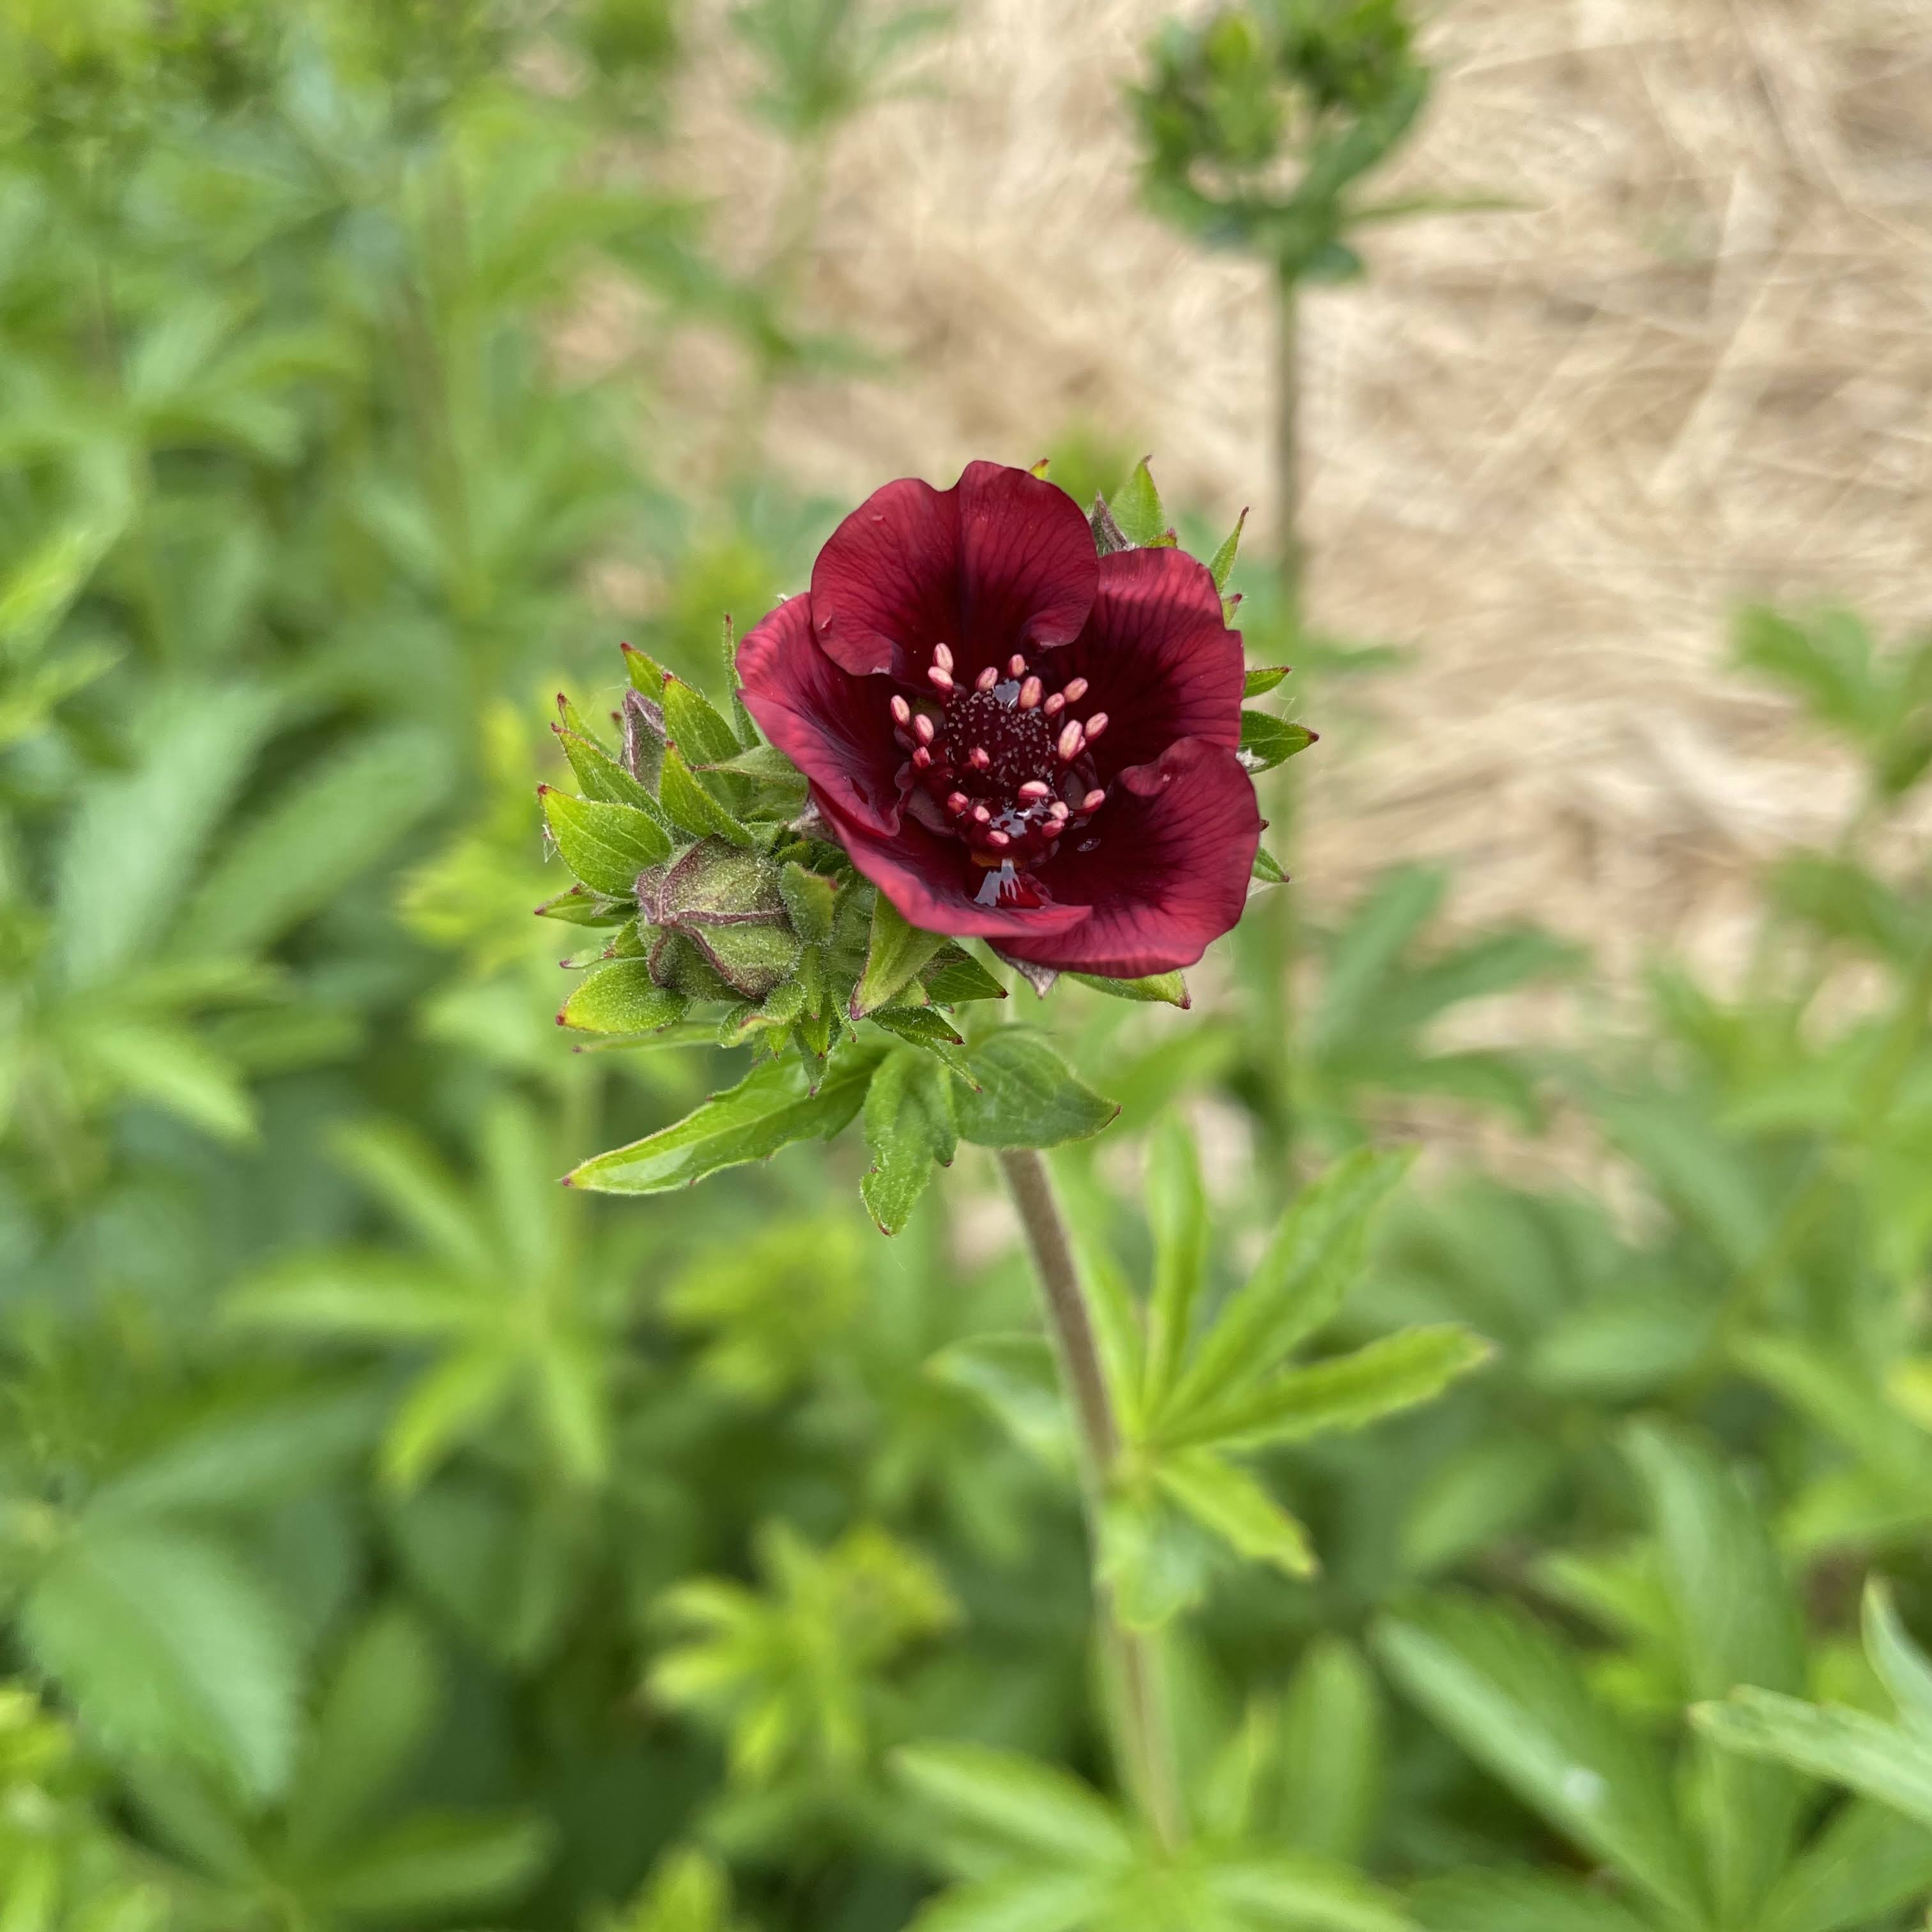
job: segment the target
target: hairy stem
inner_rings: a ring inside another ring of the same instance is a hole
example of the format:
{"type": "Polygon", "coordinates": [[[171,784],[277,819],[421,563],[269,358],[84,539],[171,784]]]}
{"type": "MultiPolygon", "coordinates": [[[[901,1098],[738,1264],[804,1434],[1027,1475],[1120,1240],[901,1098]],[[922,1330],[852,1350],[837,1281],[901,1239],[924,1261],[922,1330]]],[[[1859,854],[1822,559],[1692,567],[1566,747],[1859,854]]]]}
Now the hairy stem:
{"type": "Polygon", "coordinates": [[[1181,1806],[1174,1752],[1155,1640],[1120,1622],[1108,1586],[1098,1575],[1102,1518],[1108,1480],[1120,1452],[1120,1436],[1068,1236],[1042,1158],[1032,1150],[1008,1150],[998,1156],[1027,1235],[1062,1382],[1077,1423],[1083,1499],[1096,1569],[1095,1598],[1113,1688],[1121,1760],[1148,1821],[1162,1841],[1172,1846],[1182,1837],[1181,1806]]]}

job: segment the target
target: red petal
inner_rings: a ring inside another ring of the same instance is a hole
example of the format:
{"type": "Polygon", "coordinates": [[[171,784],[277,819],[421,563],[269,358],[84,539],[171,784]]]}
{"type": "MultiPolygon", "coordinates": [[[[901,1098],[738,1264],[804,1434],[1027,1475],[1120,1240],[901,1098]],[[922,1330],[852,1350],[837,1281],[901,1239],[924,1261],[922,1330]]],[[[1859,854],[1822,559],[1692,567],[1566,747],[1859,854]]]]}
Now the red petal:
{"type": "Polygon", "coordinates": [[[1189,966],[1198,962],[1210,942],[1236,925],[1241,914],[1262,825],[1252,783],[1231,749],[1193,738],[1171,745],[1156,760],[1121,772],[1089,828],[1039,872],[1058,904],[1090,906],[1091,916],[1063,933],[1003,941],[1003,950],[1039,965],[1119,977],[1136,977],[1189,966]],[[1086,838],[1098,842],[1090,853],[1078,849],[1086,838]]]}
{"type": "Polygon", "coordinates": [[[1089,689],[1066,715],[1083,718],[1097,711],[1108,713],[1108,728],[1094,751],[1102,777],[1156,760],[1166,747],[1181,738],[1196,738],[1233,750],[1239,746],[1244,674],[1241,638],[1224,625],[1220,596],[1208,569],[1179,549],[1162,547],[1117,552],[1099,560],[1099,589],[1091,614],[1078,639],[1050,661],[1049,688],[1078,675],[1088,680],[1089,689]]]}
{"type": "Polygon", "coordinates": [[[1052,904],[1031,908],[980,905],[973,894],[987,875],[974,866],[963,843],[950,834],[935,833],[907,814],[895,836],[884,837],[849,820],[829,797],[814,794],[858,871],[874,882],[909,922],[931,932],[999,939],[1010,950],[1024,938],[1046,941],[1088,920],[1089,909],[1084,904],[1052,904]]]}
{"type": "Polygon", "coordinates": [[[942,492],[911,478],[885,485],[843,521],[819,553],[811,586],[815,634],[827,655],[855,674],[890,670],[901,683],[920,684],[937,644],[950,645],[962,676],[1031,646],[1062,646],[1077,635],[1094,601],[1099,565],[1084,516],[1065,492],[1023,470],[981,461],[969,464],[954,488],[942,492]]]}
{"type": "Polygon", "coordinates": [[[766,737],[808,776],[826,802],[856,825],[888,835],[898,826],[900,796],[896,776],[905,756],[894,740],[890,710],[890,687],[884,680],[854,677],[829,659],[814,640],[812,598],[800,595],[782,604],[745,636],[736,658],[746,706],[766,737]]]}

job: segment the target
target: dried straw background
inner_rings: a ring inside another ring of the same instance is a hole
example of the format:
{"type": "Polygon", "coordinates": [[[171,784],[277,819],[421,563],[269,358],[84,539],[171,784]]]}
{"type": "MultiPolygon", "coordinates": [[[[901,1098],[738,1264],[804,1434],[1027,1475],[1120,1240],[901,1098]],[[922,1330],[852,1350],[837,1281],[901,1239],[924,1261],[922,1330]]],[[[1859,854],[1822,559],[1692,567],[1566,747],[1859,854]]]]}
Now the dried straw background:
{"type": "MultiPolygon", "coordinates": [[[[1932,617],[1932,0],[1454,0],[1429,31],[1439,88],[1403,184],[1510,198],[1512,212],[1434,219],[1374,232],[1368,281],[1310,298],[1304,330],[1312,614],[1336,634],[1411,646],[1411,665],[1374,686],[1373,708],[1313,754],[1303,890],[1342,898],[1392,856],[1439,856],[1456,866],[1461,918],[1531,915],[1593,942],[1614,970],[1663,946],[1721,958],[1737,935],[1749,869],[1783,842],[1815,836],[1841,805],[1849,778],[1772,696],[1726,668],[1728,614],[1747,596],[1851,599],[1893,634],[1932,617]]],[[[1122,87],[1168,0],[968,0],[932,58],[933,91],[878,109],[838,147],[805,289],[811,310],[891,354],[893,374],[787,393],[768,431],[770,453],[807,482],[850,496],[908,470],[946,480],[972,454],[1030,461],[1070,420],[1102,424],[1153,451],[1168,492],[1226,514],[1252,500],[1267,534],[1271,322],[1261,277],[1238,259],[1204,256],[1139,210],[1122,87]]],[[[731,106],[741,76],[720,33],[711,94],[691,103],[686,153],[750,250],[780,218],[777,154],[731,106]]]]}

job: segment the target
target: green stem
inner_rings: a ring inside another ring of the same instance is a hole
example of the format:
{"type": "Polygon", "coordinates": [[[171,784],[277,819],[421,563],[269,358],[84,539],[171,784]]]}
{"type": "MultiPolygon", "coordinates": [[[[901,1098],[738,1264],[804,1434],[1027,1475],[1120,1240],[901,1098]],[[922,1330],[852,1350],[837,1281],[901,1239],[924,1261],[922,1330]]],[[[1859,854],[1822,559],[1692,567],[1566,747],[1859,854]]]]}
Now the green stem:
{"type": "Polygon", "coordinates": [[[1067,1233],[1042,1156],[1033,1150],[1007,1150],[998,1156],[1028,1238],[1060,1376],[1077,1424],[1083,1499],[1096,1571],[1096,1604],[1113,1688],[1121,1760],[1149,1823],[1163,1844],[1176,1845],[1184,1835],[1179,1780],[1158,1652],[1154,1639],[1120,1623],[1109,1587],[1098,1576],[1102,1516],[1108,1484],[1121,1449],[1120,1434],[1067,1233]]]}

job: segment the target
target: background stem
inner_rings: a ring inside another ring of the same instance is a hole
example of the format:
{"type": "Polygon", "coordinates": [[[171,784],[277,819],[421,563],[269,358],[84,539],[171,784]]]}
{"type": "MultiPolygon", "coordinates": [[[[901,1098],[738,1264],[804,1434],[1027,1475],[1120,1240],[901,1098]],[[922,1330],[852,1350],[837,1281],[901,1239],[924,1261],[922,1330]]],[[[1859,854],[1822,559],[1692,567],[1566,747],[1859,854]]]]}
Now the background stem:
{"type": "Polygon", "coordinates": [[[1123,1625],[1116,1612],[1112,1591],[1100,1574],[1102,1521],[1108,1483],[1120,1449],[1120,1433],[1070,1242],[1043,1160],[1033,1150],[1005,1150],[998,1156],[1028,1238],[1063,1384],[1074,1412],[1079,1445],[1082,1495],[1095,1570],[1094,1594],[1108,1673],[1112,1679],[1120,1757],[1148,1821],[1164,1844],[1177,1844],[1184,1834],[1174,1745],[1156,1640],[1123,1625]]]}

